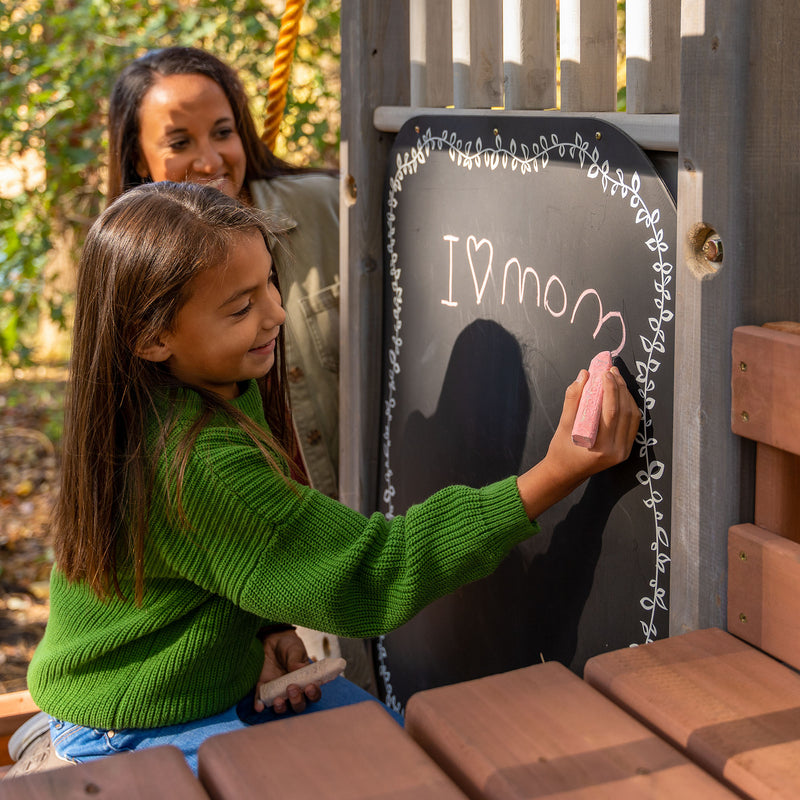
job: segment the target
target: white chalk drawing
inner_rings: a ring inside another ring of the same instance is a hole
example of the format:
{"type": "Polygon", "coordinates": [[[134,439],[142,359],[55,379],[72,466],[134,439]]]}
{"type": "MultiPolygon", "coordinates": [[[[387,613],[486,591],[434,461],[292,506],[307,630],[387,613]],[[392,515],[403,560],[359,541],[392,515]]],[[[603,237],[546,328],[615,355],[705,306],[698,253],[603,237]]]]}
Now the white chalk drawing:
{"type": "MultiPolygon", "coordinates": [[[[506,261],[503,271],[501,305],[506,305],[506,298],[509,272],[515,267],[518,284],[518,301],[521,306],[526,298],[526,286],[530,286],[529,279],[535,280],[535,304],[538,309],[541,305],[554,318],[562,317],[570,306],[567,290],[562,280],[556,275],[550,275],[542,292],[540,276],[535,268],[530,266],[523,268],[518,258],[512,257],[506,261]],[[551,304],[552,293],[555,293],[556,305],[551,304]]],[[[481,306],[489,278],[493,273],[494,246],[489,239],[483,238],[479,241],[475,235],[468,235],[466,242],[465,252],[474,289],[476,304],[481,306]],[[483,279],[479,288],[475,265],[475,256],[486,246],[487,256],[481,260],[485,265],[483,279]]],[[[574,324],[575,318],[584,299],[593,295],[596,300],[598,308],[598,322],[593,334],[594,340],[606,322],[615,318],[620,329],[618,346],[611,351],[612,356],[618,355],[624,347],[626,340],[626,327],[621,313],[617,311],[603,313],[603,303],[596,289],[587,288],[581,293],[575,303],[569,320],[570,324],[574,324]]],[[[460,237],[452,234],[446,234],[441,238],[448,243],[448,297],[440,301],[442,305],[453,308],[458,306],[458,302],[453,300],[453,276],[454,272],[453,245],[461,241],[460,237]]]]}
{"type": "MultiPolygon", "coordinates": [[[[480,138],[464,141],[453,130],[434,134],[429,127],[406,152],[397,154],[394,174],[390,177],[386,216],[388,266],[391,280],[393,321],[388,356],[387,396],[384,405],[384,426],[382,435],[383,479],[383,498],[389,518],[394,515],[394,489],[391,461],[391,429],[397,387],[396,378],[401,371],[403,293],[400,281],[402,271],[396,246],[396,210],[405,179],[424,167],[433,151],[446,151],[453,163],[464,169],[510,170],[522,174],[533,174],[546,169],[553,154],[574,160],[588,180],[599,180],[603,191],[628,202],[636,225],[641,225],[645,244],[655,259],[651,266],[654,272],[653,316],[648,319],[651,334],[639,335],[640,357],[636,359],[636,379],[643,409],[644,429],[636,438],[640,457],[645,458],[645,468],[637,473],[638,482],[648,489],[644,504],[652,514],[655,535],[650,547],[653,553],[653,576],[649,581],[650,592],[641,598],[643,642],[630,642],[632,646],[653,641],[657,634],[655,616],[657,608],[667,611],[665,579],[670,543],[663,521],[662,505],[666,500],[656,486],[665,473],[665,464],[652,456],[657,440],[652,433],[652,412],[655,406],[655,381],[665,350],[665,328],[673,319],[670,285],[674,266],[665,259],[669,247],[660,224],[660,209],[649,210],[640,193],[641,179],[635,170],[628,178],[621,169],[612,170],[607,159],[601,161],[600,148],[576,131],[574,141],[562,141],[556,133],[528,144],[511,140],[504,145],[501,134],[496,134],[492,143],[485,146],[480,138]]],[[[392,691],[391,674],[386,662],[385,637],[379,637],[377,649],[380,676],[384,683],[387,705],[401,712],[402,706],[392,691]]],[[[480,286],[473,267],[472,272],[477,301],[481,301],[488,279],[488,269],[480,286]]],[[[476,252],[492,242],[471,235],[467,252],[476,252]]],[[[448,300],[442,300],[442,306],[453,306],[451,270],[448,300]]],[[[602,315],[602,304],[597,296],[600,307],[600,325],[618,312],[602,315]]],[[[575,310],[586,295],[598,293],[588,288],[578,299],[575,310]]],[[[451,250],[458,237],[446,234],[451,250]]],[[[551,276],[548,285],[559,278],[551,276]]],[[[520,278],[520,293],[525,281],[520,278]]],[[[507,270],[515,258],[506,263],[507,270]]],[[[537,306],[539,288],[537,275],[537,306]]]]}

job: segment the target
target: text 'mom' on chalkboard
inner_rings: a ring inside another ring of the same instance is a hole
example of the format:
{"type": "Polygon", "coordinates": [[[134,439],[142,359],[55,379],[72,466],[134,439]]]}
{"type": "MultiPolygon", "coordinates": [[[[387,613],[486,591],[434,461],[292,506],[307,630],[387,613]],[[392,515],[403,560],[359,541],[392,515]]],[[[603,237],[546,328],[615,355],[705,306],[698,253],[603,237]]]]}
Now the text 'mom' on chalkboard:
{"type": "Polygon", "coordinates": [[[386,287],[379,509],[394,516],[443,486],[455,483],[480,486],[526,469],[543,457],[558,420],[566,387],[600,350],[611,350],[644,414],[630,461],[594,478],[540,518],[541,533],[516,548],[494,574],[432,604],[409,623],[378,640],[376,650],[382,692],[390,705],[400,709],[414,691],[554,659],[580,672],[591,655],[667,636],[670,532],[674,274],[676,213],[673,199],[645,153],[621,131],[597,120],[556,117],[430,116],[410,120],[398,134],[389,162],[384,209],[386,287]]]}

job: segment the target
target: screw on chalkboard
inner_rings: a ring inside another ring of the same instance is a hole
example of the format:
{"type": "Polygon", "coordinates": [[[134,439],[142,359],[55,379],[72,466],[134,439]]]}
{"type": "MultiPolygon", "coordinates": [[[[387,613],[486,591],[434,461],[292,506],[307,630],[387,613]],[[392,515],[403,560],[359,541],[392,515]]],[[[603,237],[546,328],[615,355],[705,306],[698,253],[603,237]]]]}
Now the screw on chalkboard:
{"type": "Polygon", "coordinates": [[[744,422],[748,422],[749,420],[749,413],[746,411],[742,411],[740,415],[742,421],[744,422]]]}
{"type": "Polygon", "coordinates": [[[602,384],[604,375],[612,366],[612,359],[610,351],[601,351],[592,360],[589,367],[589,378],[583,389],[572,432],[572,442],[579,446],[590,448],[594,446],[596,439],[602,405],[603,391],[602,384]]]}

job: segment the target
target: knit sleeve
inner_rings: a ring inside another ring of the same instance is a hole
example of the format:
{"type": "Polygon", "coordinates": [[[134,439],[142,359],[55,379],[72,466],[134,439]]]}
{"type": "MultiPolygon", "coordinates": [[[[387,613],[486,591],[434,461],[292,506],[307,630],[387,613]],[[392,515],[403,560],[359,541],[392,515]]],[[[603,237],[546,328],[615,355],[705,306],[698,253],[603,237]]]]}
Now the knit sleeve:
{"type": "Polygon", "coordinates": [[[480,489],[449,487],[391,520],[377,513],[367,518],[314,490],[294,484],[275,472],[244,435],[229,429],[202,434],[185,472],[182,494],[182,514],[167,513],[163,501],[155,504],[150,532],[168,566],[210,592],[223,595],[243,609],[264,618],[352,637],[379,635],[402,624],[433,600],[492,572],[515,544],[534,534],[539,529],[527,519],[513,477],[480,489]]]}

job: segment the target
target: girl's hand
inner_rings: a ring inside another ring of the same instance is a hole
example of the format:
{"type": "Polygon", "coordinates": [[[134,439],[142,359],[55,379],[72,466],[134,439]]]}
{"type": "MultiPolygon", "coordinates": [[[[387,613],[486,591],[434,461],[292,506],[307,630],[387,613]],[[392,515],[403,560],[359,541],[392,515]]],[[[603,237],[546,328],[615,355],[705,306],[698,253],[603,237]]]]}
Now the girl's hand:
{"type": "MultiPolygon", "coordinates": [[[[309,662],[305,646],[300,638],[294,630],[286,630],[271,633],[263,640],[264,654],[264,664],[255,691],[254,711],[259,712],[264,711],[265,705],[259,698],[260,686],[283,675],[306,666],[309,662]]],[[[321,698],[321,687],[316,684],[310,684],[304,687],[292,684],[287,689],[288,698],[277,698],[272,707],[276,714],[285,713],[290,705],[295,712],[303,711],[306,707],[306,702],[315,702],[321,698]]]]}
{"type": "Polygon", "coordinates": [[[567,388],[560,421],[544,459],[517,480],[521,498],[530,519],[534,519],[545,510],[566,496],[592,475],[626,460],[630,454],[634,439],[641,420],[641,413],[617,368],[613,367],[603,377],[603,399],[600,422],[595,445],[590,449],[573,444],[571,434],[582,391],[589,377],[587,370],[582,370],[577,379],[567,388]]]}

